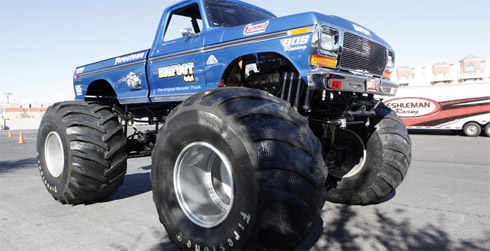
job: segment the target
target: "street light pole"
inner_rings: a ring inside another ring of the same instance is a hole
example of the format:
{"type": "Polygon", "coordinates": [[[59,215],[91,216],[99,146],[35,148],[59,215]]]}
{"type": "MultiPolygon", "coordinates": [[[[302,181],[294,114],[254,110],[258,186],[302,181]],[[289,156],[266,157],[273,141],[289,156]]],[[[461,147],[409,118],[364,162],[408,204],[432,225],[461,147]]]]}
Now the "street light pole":
{"type": "Polygon", "coordinates": [[[3,94],[7,96],[7,104],[9,104],[9,96],[13,94],[9,92],[10,93],[5,93],[3,94]]]}
{"type": "MultiPolygon", "coordinates": [[[[2,118],[2,128],[0,129],[5,130],[6,128],[6,124],[5,113],[4,115],[5,111],[3,107],[2,108],[2,112],[1,110],[2,118]]],[[[9,92],[7,92],[3,94],[7,96],[7,104],[9,104],[9,96],[13,94],[9,92]]]]}

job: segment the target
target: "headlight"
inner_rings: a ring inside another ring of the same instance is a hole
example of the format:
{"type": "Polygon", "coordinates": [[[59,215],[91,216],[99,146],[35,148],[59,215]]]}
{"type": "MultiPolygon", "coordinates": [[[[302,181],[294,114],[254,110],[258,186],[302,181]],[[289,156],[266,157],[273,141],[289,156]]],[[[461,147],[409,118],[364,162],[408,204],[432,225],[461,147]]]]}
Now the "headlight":
{"type": "Polygon", "coordinates": [[[320,45],[322,50],[331,51],[332,51],[334,47],[334,43],[335,39],[333,35],[325,33],[322,33],[321,39],[321,43],[320,45]]]}
{"type": "Polygon", "coordinates": [[[395,61],[395,57],[394,52],[387,50],[387,61],[384,73],[383,74],[383,78],[390,79],[391,77],[391,75],[394,70],[395,61]]]}
{"type": "Polygon", "coordinates": [[[337,30],[327,27],[323,27],[320,39],[320,49],[323,53],[324,55],[325,51],[328,54],[334,53],[336,52],[338,48],[339,38],[339,33],[337,30]]]}
{"type": "Polygon", "coordinates": [[[395,57],[394,52],[387,50],[387,58],[386,71],[392,72],[394,69],[395,61],[395,57]]]}
{"type": "Polygon", "coordinates": [[[338,59],[338,53],[340,49],[340,32],[332,27],[322,26],[315,36],[316,38],[313,39],[313,43],[317,46],[317,50],[313,56],[312,54],[310,61],[311,65],[328,67],[333,68],[337,67],[338,59]]]}

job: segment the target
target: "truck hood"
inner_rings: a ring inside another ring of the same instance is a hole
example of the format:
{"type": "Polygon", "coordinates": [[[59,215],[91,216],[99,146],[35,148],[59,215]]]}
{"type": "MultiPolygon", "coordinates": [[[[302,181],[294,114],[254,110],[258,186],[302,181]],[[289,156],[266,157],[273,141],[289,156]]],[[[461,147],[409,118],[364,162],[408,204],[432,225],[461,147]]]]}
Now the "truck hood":
{"type": "Polygon", "coordinates": [[[265,35],[277,32],[319,24],[324,24],[335,28],[339,28],[356,34],[365,37],[383,45],[388,48],[391,48],[388,43],[375,34],[375,33],[359,24],[350,21],[333,15],[326,15],[314,12],[308,12],[263,21],[231,28],[224,28],[223,31],[221,42],[226,42],[234,40],[256,36],[265,35]]]}

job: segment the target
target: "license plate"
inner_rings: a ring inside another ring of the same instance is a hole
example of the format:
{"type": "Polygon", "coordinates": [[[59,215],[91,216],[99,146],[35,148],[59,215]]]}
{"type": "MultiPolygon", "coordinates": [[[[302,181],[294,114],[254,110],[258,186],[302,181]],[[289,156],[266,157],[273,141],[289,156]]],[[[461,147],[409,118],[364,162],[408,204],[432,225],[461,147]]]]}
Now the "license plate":
{"type": "Polygon", "coordinates": [[[366,88],[368,93],[378,93],[380,84],[380,79],[378,78],[368,78],[366,82],[366,88]]]}

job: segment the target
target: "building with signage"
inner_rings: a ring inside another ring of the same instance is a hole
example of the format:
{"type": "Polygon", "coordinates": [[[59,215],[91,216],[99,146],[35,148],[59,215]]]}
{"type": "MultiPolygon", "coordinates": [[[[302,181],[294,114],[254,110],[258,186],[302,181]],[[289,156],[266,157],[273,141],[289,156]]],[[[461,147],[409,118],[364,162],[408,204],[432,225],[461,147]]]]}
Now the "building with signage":
{"type": "Polygon", "coordinates": [[[416,86],[439,85],[462,83],[477,83],[490,82],[490,76],[488,70],[487,60],[473,55],[469,55],[458,62],[454,63],[443,62],[432,65],[423,65],[416,67],[401,67],[397,69],[392,79],[397,82],[402,86],[416,86]]]}
{"type": "Polygon", "coordinates": [[[1,109],[2,118],[11,120],[18,119],[22,119],[33,118],[38,119],[42,118],[47,109],[48,106],[43,106],[38,108],[28,107],[23,107],[19,104],[5,104],[1,109]]]}

